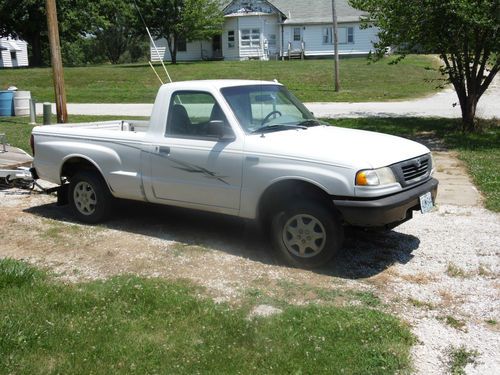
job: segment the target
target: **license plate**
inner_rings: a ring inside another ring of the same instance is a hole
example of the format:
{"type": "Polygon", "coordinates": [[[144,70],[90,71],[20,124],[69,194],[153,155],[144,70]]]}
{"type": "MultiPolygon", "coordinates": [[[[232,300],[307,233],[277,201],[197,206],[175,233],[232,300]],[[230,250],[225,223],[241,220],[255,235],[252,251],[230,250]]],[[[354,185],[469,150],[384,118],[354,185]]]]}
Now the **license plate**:
{"type": "Polygon", "coordinates": [[[433,206],[433,204],[431,192],[429,192],[419,197],[420,201],[421,211],[422,213],[426,213],[432,210],[433,206]]]}

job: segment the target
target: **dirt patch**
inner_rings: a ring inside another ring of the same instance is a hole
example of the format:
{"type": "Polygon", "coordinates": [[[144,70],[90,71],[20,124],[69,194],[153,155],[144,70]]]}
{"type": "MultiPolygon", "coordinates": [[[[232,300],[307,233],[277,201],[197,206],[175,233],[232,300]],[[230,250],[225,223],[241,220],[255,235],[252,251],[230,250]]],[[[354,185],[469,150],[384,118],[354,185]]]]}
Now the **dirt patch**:
{"type": "Polygon", "coordinates": [[[314,272],[286,267],[276,262],[268,245],[251,224],[225,217],[177,209],[124,202],[106,225],[89,226],[76,223],[67,208],[56,207],[54,196],[30,195],[19,189],[0,190],[0,257],[12,257],[50,268],[63,280],[68,282],[109,277],[127,273],[170,279],[187,279],[206,288],[206,292],[217,301],[238,304],[253,298],[255,306],[264,305],[279,308],[280,301],[293,304],[328,303],[339,305],[362,304],[383,309],[399,316],[410,324],[419,340],[413,351],[416,371],[422,374],[444,374],[450,348],[464,345],[479,352],[478,365],[467,367],[467,373],[494,373],[500,364],[496,354],[500,352],[498,329],[500,305],[498,277],[500,273],[500,216],[478,207],[441,206],[432,213],[424,215],[416,214],[414,219],[387,233],[351,232],[347,234],[345,250],[337,262],[314,272]],[[450,263],[461,271],[449,272],[450,263]]]}

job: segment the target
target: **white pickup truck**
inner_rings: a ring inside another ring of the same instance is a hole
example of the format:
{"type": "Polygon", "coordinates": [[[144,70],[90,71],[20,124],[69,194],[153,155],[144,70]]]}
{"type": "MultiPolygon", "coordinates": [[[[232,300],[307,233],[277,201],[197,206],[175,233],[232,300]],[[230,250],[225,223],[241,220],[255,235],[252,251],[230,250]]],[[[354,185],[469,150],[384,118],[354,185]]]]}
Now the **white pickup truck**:
{"type": "Polygon", "coordinates": [[[163,85],[159,90],[149,122],[118,121],[41,126],[33,128],[32,143],[34,158],[32,173],[34,177],[60,184],[59,200],[69,202],[78,218],[85,222],[94,223],[104,220],[110,212],[113,197],[216,212],[260,221],[269,231],[274,245],[289,263],[302,267],[316,267],[324,264],[334,256],[342,246],[344,226],[392,228],[411,218],[414,210],[428,211],[432,207],[437,191],[438,181],[432,178],[434,167],[429,149],[418,143],[398,137],[371,132],[334,127],[317,120],[283,85],[274,82],[231,80],[208,80],[180,82],[163,85]]]}

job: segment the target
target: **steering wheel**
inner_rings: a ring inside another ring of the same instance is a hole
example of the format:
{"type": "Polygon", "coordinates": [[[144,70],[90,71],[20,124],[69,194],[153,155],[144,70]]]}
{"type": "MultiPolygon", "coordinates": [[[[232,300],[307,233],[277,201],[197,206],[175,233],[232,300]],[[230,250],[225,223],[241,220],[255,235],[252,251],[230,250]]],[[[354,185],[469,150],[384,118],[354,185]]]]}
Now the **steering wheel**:
{"type": "Polygon", "coordinates": [[[263,125],[269,121],[271,116],[275,114],[278,114],[281,118],[282,114],[280,111],[276,110],[273,111],[266,115],[264,119],[262,120],[261,125],[263,125]]]}

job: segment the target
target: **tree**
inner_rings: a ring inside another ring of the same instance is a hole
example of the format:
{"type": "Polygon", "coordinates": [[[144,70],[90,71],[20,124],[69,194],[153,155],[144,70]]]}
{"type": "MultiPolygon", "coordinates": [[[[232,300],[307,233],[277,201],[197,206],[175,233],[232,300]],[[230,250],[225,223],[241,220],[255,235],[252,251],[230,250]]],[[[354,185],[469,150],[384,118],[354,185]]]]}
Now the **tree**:
{"type": "Polygon", "coordinates": [[[218,0],[141,0],[139,4],[146,23],[154,37],[162,37],[166,39],[170,53],[172,63],[176,64],[177,60],[178,42],[182,38],[188,41],[206,39],[222,32],[223,16],[218,0]]]}
{"type": "Polygon", "coordinates": [[[370,14],[364,21],[365,26],[373,25],[380,28],[379,39],[375,46],[378,57],[382,56],[388,46],[396,46],[403,57],[407,53],[415,50],[430,53],[438,53],[443,62],[440,71],[455,88],[461,108],[463,131],[476,131],[475,115],[478,102],[500,69],[500,13],[499,0],[350,0],[351,5],[370,14]]]}
{"type": "MultiPolygon", "coordinates": [[[[27,41],[31,51],[31,65],[39,66],[48,60],[48,44],[47,27],[45,7],[45,0],[2,0],[0,3],[0,36],[16,36],[27,41]]],[[[58,0],[57,5],[59,28],[62,43],[75,41],[92,27],[92,22],[95,18],[95,2],[91,2],[84,0],[58,0]]]]}
{"type": "Polygon", "coordinates": [[[3,0],[0,4],[0,36],[17,36],[27,41],[32,51],[31,64],[37,66],[42,65],[42,44],[47,45],[47,33],[45,7],[45,2],[42,0],[28,0],[20,2],[15,0],[3,0]]]}
{"type": "Polygon", "coordinates": [[[97,24],[92,33],[95,37],[97,43],[112,64],[117,64],[120,60],[120,58],[136,41],[138,33],[136,20],[139,17],[132,1],[116,0],[100,0],[97,6],[98,15],[97,24]]]}

